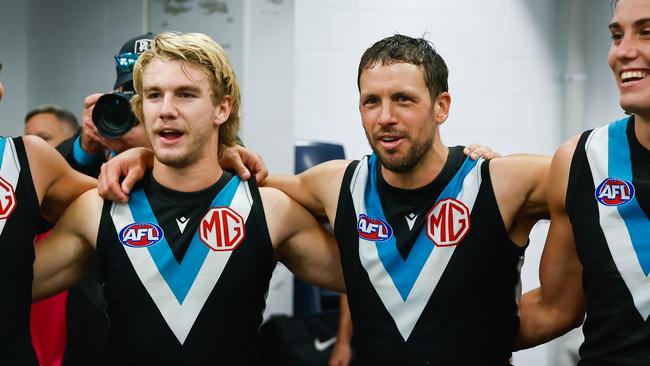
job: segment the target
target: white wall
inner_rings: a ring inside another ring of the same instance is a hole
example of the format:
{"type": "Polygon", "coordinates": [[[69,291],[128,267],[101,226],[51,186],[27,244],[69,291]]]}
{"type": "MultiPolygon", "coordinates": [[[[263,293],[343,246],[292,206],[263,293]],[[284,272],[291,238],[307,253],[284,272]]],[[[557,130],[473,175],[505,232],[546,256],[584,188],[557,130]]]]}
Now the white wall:
{"type": "Polygon", "coordinates": [[[27,77],[28,71],[25,66],[27,42],[26,28],[27,6],[26,2],[15,2],[8,0],[0,0],[0,61],[3,65],[3,69],[0,73],[0,77],[5,89],[5,94],[0,105],[0,135],[17,135],[22,133],[22,122],[26,111],[27,77]]]}

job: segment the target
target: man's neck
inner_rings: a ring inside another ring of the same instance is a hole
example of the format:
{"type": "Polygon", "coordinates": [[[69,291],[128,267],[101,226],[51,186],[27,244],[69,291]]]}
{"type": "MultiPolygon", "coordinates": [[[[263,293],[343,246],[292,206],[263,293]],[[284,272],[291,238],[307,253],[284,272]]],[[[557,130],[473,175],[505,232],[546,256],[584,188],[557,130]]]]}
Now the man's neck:
{"type": "Polygon", "coordinates": [[[650,119],[644,118],[638,115],[635,115],[635,134],[640,144],[647,149],[650,150],[650,119]]]}
{"type": "Polygon", "coordinates": [[[218,163],[207,166],[204,164],[195,164],[191,166],[183,168],[175,168],[164,164],[155,159],[152,173],[157,182],[166,187],[177,191],[186,192],[195,192],[206,188],[217,182],[222,175],[223,171],[218,163]]]}
{"type": "Polygon", "coordinates": [[[381,172],[384,179],[388,184],[394,187],[404,189],[413,189],[422,187],[433,181],[439,174],[444,166],[449,154],[449,148],[441,143],[434,145],[430,154],[421,161],[415,168],[408,172],[402,173],[391,171],[382,166],[381,172]]]}

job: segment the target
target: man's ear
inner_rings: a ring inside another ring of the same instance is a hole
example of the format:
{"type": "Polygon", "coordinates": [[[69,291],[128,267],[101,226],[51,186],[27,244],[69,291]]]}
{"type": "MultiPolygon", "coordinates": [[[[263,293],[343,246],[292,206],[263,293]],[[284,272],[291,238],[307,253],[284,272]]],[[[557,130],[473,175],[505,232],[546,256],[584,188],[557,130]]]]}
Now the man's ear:
{"type": "Polygon", "coordinates": [[[441,92],[437,97],[434,104],[434,110],[436,123],[441,124],[445,122],[448,116],[450,108],[451,102],[451,95],[447,92],[441,92]]]}
{"type": "Polygon", "coordinates": [[[219,126],[228,120],[230,114],[232,109],[232,98],[229,96],[223,96],[216,106],[214,118],[214,122],[216,126],[219,126]]]}

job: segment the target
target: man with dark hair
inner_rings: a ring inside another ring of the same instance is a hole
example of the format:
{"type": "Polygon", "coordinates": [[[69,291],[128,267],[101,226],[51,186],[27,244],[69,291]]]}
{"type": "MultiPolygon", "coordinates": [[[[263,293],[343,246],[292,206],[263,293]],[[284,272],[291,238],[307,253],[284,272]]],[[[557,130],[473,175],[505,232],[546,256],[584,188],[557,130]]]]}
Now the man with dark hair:
{"type": "Polygon", "coordinates": [[[519,347],[530,347],[558,336],[584,322],[583,331],[585,339],[580,349],[580,365],[650,365],[650,277],[650,128],[650,41],[648,36],[650,0],[621,0],[615,2],[613,18],[609,26],[612,40],[608,60],[620,93],[620,105],[629,116],[602,127],[587,131],[565,142],[555,153],[549,173],[555,180],[549,188],[548,197],[552,220],[540,266],[540,287],[524,295],[520,304],[521,320],[519,347]]]}
{"type": "Polygon", "coordinates": [[[40,137],[54,147],[58,146],[62,142],[72,136],[79,127],[77,120],[73,113],[58,106],[54,105],[43,105],[33,109],[26,114],[25,121],[25,127],[24,131],[26,135],[35,135],[40,137]]]}
{"type": "Polygon", "coordinates": [[[358,69],[359,107],[364,129],[373,154],[357,162],[335,161],[322,164],[293,177],[269,177],[267,184],[281,189],[313,212],[326,215],[333,225],[339,246],[354,330],[353,344],[359,363],[372,365],[417,364],[508,365],[518,328],[517,297],[520,264],[531,228],[539,219],[547,216],[544,181],[548,165],[548,158],[528,155],[515,155],[490,161],[464,159],[462,147],[446,147],[442,142],[438,128],[446,120],[452,99],[447,89],[447,68],[442,58],[426,40],[396,35],[377,42],[364,53],[358,69]]]}

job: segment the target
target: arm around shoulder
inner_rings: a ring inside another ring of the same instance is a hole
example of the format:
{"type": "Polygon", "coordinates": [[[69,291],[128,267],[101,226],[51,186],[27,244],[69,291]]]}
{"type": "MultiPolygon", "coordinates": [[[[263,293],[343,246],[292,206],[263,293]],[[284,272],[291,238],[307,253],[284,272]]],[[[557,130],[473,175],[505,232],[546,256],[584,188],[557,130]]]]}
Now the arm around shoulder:
{"type": "Polygon", "coordinates": [[[273,175],[268,177],[265,182],[265,186],[277,188],[285,193],[314,214],[319,215],[327,215],[331,223],[333,222],[340,189],[345,171],[350,162],[345,160],[334,160],[319,164],[297,175],[273,175]]]}
{"type": "Polygon", "coordinates": [[[562,145],[553,156],[548,178],[555,183],[548,184],[546,193],[551,214],[551,222],[541,260],[539,272],[540,280],[540,287],[524,294],[519,305],[520,319],[520,330],[517,344],[517,348],[528,348],[545,342],[559,336],[580,325],[584,319],[585,301],[582,286],[582,266],[577,255],[572,227],[566,208],[566,201],[569,171],[578,138],[574,138],[562,145]]]}

